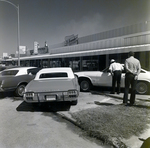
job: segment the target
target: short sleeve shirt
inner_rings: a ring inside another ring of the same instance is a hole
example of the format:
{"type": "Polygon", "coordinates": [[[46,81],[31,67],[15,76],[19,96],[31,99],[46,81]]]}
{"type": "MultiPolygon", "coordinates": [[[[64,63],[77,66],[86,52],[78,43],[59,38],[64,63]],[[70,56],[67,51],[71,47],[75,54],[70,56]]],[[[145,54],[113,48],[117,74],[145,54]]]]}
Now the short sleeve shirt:
{"type": "Polygon", "coordinates": [[[122,71],[123,70],[123,66],[119,63],[117,63],[115,62],[111,64],[109,68],[109,69],[111,72],[118,71],[122,71]]]}
{"type": "Polygon", "coordinates": [[[127,59],[126,59],[125,63],[125,67],[128,74],[128,72],[131,73],[139,75],[137,74],[139,74],[141,70],[141,66],[139,60],[137,59],[132,56],[130,57],[127,59]]]}

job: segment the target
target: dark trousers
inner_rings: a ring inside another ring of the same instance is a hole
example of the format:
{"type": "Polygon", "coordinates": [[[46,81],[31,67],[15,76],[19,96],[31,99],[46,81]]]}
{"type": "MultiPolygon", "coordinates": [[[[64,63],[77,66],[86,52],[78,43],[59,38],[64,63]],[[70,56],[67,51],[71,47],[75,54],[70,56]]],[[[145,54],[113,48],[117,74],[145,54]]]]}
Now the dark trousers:
{"type": "Polygon", "coordinates": [[[115,71],[113,72],[112,83],[112,90],[113,94],[115,91],[116,81],[117,83],[117,92],[120,93],[120,87],[121,75],[121,71],[115,71]]]}
{"type": "Polygon", "coordinates": [[[137,80],[135,80],[135,76],[133,74],[127,73],[126,72],[125,79],[125,88],[123,100],[123,103],[127,103],[128,102],[128,98],[129,88],[131,84],[131,93],[130,100],[130,104],[134,104],[135,100],[136,86],[137,80]]]}

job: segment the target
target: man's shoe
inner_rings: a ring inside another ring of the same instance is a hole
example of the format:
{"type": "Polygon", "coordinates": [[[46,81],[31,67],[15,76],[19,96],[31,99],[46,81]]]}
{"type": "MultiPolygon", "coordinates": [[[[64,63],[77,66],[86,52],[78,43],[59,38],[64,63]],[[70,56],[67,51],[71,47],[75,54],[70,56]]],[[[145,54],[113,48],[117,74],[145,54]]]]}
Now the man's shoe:
{"type": "Polygon", "coordinates": [[[127,103],[123,103],[125,102],[121,103],[120,105],[124,105],[127,106],[129,104],[127,103]]]}
{"type": "Polygon", "coordinates": [[[134,104],[135,103],[130,103],[129,106],[133,106],[134,104]]]}

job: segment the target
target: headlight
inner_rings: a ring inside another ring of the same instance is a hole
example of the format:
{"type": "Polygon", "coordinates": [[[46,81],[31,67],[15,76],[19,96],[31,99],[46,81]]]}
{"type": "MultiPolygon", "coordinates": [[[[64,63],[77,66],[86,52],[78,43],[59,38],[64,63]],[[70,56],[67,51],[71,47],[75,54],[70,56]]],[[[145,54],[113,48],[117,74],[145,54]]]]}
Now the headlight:
{"type": "Polygon", "coordinates": [[[68,92],[68,96],[71,97],[78,97],[78,91],[76,90],[69,90],[68,92]]]}

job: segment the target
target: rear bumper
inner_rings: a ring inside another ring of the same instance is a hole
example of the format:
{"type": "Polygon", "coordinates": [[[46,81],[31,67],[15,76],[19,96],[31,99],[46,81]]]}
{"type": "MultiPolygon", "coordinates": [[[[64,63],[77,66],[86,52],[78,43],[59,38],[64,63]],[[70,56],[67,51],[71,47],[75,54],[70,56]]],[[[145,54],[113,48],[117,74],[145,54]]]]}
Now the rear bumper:
{"type": "Polygon", "coordinates": [[[50,102],[70,102],[77,101],[78,97],[79,96],[75,96],[71,97],[62,95],[62,93],[54,93],[56,94],[52,93],[37,93],[35,94],[33,95],[35,96],[29,96],[31,97],[26,96],[26,94],[23,95],[23,98],[26,102],[31,103],[50,102]]]}

